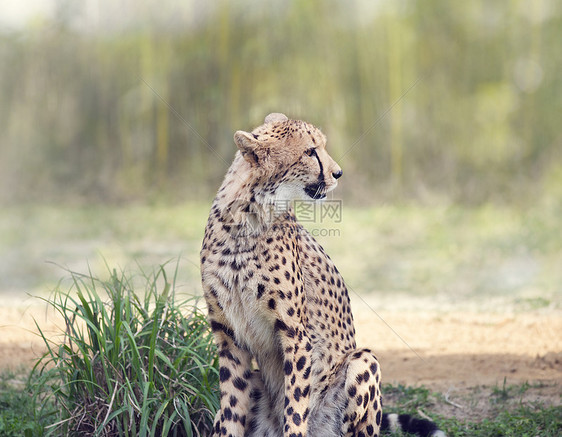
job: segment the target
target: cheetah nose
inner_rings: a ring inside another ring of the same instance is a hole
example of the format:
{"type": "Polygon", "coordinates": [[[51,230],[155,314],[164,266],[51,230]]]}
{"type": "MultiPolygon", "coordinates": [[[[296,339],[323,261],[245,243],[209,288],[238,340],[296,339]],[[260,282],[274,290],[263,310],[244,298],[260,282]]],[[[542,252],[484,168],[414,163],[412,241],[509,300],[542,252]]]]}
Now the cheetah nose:
{"type": "Polygon", "coordinates": [[[335,179],[339,179],[342,176],[343,172],[342,170],[338,170],[337,172],[333,172],[332,174],[335,179]]]}

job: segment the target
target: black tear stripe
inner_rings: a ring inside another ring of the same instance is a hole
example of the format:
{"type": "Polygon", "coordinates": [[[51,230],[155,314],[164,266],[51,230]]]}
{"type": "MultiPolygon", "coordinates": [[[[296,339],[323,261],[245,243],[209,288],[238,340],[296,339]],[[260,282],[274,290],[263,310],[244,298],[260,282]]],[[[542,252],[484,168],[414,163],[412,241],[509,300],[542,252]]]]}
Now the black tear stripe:
{"type": "Polygon", "coordinates": [[[318,155],[315,148],[314,150],[313,148],[313,153],[317,160],[319,164],[320,169],[320,173],[318,179],[319,182],[322,183],[324,178],[323,175],[323,166],[318,155]]]}

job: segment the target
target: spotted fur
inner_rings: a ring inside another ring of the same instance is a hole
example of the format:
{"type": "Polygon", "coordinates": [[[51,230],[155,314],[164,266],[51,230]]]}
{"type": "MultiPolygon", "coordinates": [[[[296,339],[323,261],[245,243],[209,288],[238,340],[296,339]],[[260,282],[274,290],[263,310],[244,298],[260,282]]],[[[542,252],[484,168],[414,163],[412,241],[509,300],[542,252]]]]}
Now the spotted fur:
{"type": "Polygon", "coordinates": [[[208,318],[219,352],[221,406],[215,420],[214,436],[302,437],[307,436],[378,436],[383,419],[380,385],[381,375],[379,364],[371,349],[357,349],[349,297],[344,281],[331,259],[309,233],[296,220],[290,202],[297,199],[321,199],[336,186],[342,171],[326,150],[326,137],[319,129],[306,122],[288,119],[282,114],[270,114],[263,125],[250,132],[238,131],[233,138],[239,150],[212,205],[201,252],[202,281],[208,309],[208,318]]]}

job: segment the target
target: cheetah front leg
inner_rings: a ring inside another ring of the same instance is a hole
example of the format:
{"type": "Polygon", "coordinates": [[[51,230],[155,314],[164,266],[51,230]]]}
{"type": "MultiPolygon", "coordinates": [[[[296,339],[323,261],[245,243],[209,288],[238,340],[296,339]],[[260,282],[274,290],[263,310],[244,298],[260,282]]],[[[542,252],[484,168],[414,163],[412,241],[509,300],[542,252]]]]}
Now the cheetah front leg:
{"type": "Polygon", "coordinates": [[[249,352],[239,347],[236,342],[230,329],[226,326],[216,321],[210,320],[211,326],[219,352],[220,406],[215,419],[213,437],[223,436],[244,437],[246,424],[250,407],[251,377],[252,379],[251,358],[249,352]]]}
{"type": "Polygon", "coordinates": [[[295,320],[290,318],[287,323],[279,319],[275,325],[283,347],[284,399],[283,436],[288,437],[307,437],[307,430],[309,414],[309,404],[311,389],[310,381],[311,367],[311,344],[300,323],[295,323],[295,320]]]}
{"type": "Polygon", "coordinates": [[[373,353],[368,349],[357,349],[346,354],[335,367],[322,389],[314,394],[313,407],[310,415],[308,437],[355,436],[378,436],[382,419],[382,406],[380,384],[381,379],[379,363],[373,353]]]}

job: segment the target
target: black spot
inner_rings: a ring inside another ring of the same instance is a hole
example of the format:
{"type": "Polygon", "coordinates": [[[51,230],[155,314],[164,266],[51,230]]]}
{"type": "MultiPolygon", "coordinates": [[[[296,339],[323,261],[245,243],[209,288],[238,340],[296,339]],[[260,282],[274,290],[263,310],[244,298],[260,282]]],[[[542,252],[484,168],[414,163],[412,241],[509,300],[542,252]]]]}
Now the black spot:
{"type": "Polygon", "coordinates": [[[231,266],[232,269],[236,271],[240,270],[242,266],[242,265],[237,263],[236,261],[232,261],[231,266]]]}
{"type": "Polygon", "coordinates": [[[231,409],[227,407],[227,408],[224,409],[223,412],[225,419],[230,421],[231,419],[232,421],[232,413],[231,409]]]}
{"type": "Polygon", "coordinates": [[[274,299],[270,299],[268,302],[268,305],[270,309],[274,310],[276,307],[276,303],[274,299]]]}
{"type": "Polygon", "coordinates": [[[301,423],[301,417],[298,413],[294,413],[293,416],[293,421],[298,427],[301,423]]]}
{"type": "Polygon", "coordinates": [[[238,377],[234,379],[233,384],[238,390],[243,391],[247,388],[248,384],[248,383],[241,378],[239,377],[238,377]]]}
{"type": "Polygon", "coordinates": [[[293,371],[293,365],[291,361],[290,360],[286,360],[284,364],[284,371],[285,375],[290,375],[293,371]]]}
{"type": "Polygon", "coordinates": [[[286,323],[279,319],[277,319],[275,323],[275,328],[276,330],[285,331],[289,328],[288,327],[286,324],[286,323]]]}
{"type": "Polygon", "coordinates": [[[228,328],[219,322],[213,321],[211,323],[211,330],[214,332],[221,331],[225,333],[227,335],[234,340],[234,333],[232,329],[228,328]]]}
{"type": "Polygon", "coordinates": [[[259,390],[255,389],[251,391],[250,396],[251,399],[257,402],[258,401],[260,400],[262,396],[262,392],[259,390]]]}
{"type": "Polygon", "coordinates": [[[300,387],[296,387],[294,393],[294,398],[296,402],[299,402],[301,395],[301,391],[300,387]]]}
{"type": "Polygon", "coordinates": [[[232,396],[230,396],[229,401],[229,403],[231,407],[235,407],[236,406],[238,401],[236,397],[232,396]]]}
{"type": "Polygon", "coordinates": [[[365,423],[367,421],[369,413],[368,409],[364,414],[360,421],[361,423],[365,423]]]}
{"type": "Polygon", "coordinates": [[[258,283],[257,296],[258,299],[262,297],[263,293],[265,292],[265,288],[264,284],[260,283],[259,285],[258,283]]]}
{"type": "Polygon", "coordinates": [[[357,387],[353,386],[349,388],[348,393],[350,397],[354,397],[356,393],[356,388],[357,387]]]}
{"type": "Polygon", "coordinates": [[[306,358],[305,356],[301,356],[297,362],[296,365],[298,371],[301,371],[304,367],[306,363],[306,358]]]}
{"type": "Polygon", "coordinates": [[[367,371],[365,371],[363,375],[363,378],[365,382],[367,382],[369,378],[369,372],[367,371]]]}
{"type": "Polygon", "coordinates": [[[220,382],[224,382],[228,380],[231,376],[231,374],[230,370],[226,367],[222,366],[224,367],[220,367],[219,372],[219,374],[220,382]]]}

